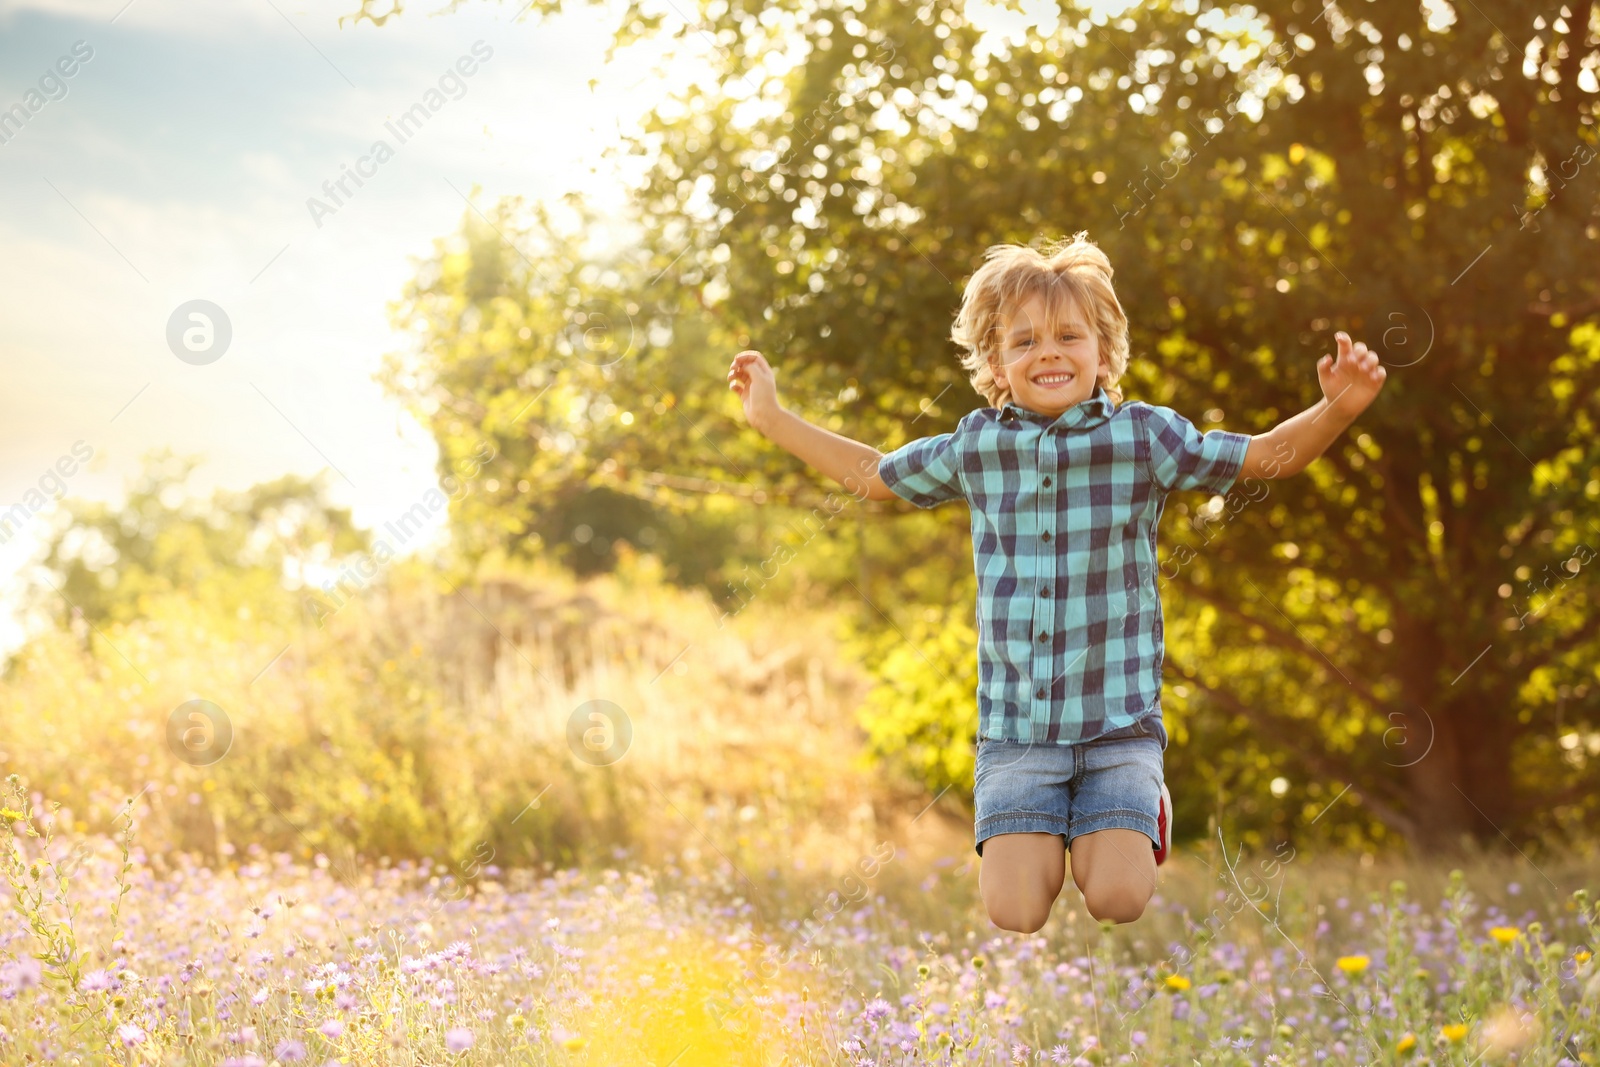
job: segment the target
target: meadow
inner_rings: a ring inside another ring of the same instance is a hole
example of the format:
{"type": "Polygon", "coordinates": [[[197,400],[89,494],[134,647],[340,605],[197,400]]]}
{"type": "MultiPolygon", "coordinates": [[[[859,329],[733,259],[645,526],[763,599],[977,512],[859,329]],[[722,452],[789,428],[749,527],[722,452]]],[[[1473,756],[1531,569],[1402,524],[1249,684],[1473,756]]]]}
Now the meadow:
{"type": "Polygon", "coordinates": [[[582,1064],[697,1065],[1594,1063],[1600,1051],[1600,974],[1590,953],[1600,936],[1590,856],[1465,855],[1449,862],[1277,846],[1246,851],[1227,834],[1181,844],[1144,919],[1115,929],[1093,923],[1070,888],[1040,934],[1019,936],[990,926],[979,901],[969,812],[867,769],[852,712],[863,691],[830,618],[758,601],[730,622],[633,561],[617,575],[579,583],[550,572],[449,589],[423,572],[400,571],[316,629],[283,630],[266,610],[231,631],[200,626],[193,601],[175,597],[92,641],[46,636],[15,666],[6,693],[4,852],[10,896],[0,916],[0,1062],[107,1064],[582,1064]],[[216,763],[194,766],[165,751],[164,721],[176,698],[201,692],[230,710],[236,737],[216,763]],[[629,716],[632,743],[620,760],[593,766],[568,745],[572,710],[602,697],[629,716]]]}

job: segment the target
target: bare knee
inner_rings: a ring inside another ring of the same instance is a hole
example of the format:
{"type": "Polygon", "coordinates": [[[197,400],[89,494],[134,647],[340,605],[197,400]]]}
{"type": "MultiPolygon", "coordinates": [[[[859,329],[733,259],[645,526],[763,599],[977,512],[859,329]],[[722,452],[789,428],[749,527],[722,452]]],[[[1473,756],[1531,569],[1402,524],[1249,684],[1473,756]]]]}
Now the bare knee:
{"type": "Polygon", "coordinates": [[[1097,920],[1115,923],[1130,923],[1140,918],[1152,894],[1151,888],[1128,881],[1091,881],[1083,890],[1085,905],[1091,916],[1097,920]]]}
{"type": "Polygon", "coordinates": [[[1051,908],[1051,902],[1046,901],[1042,905],[1036,901],[1009,898],[1004,900],[986,901],[989,916],[992,923],[997,927],[1008,931],[1029,934],[1039,931],[1046,924],[1051,908]]]}
{"type": "Polygon", "coordinates": [[[1044,926],[1064,882],[1064,850],[1061,835],[1037,832],[996,835],[986,842],[980,874],[980,892],[992,923],[999,928],[1018,933],[1035,933],[1044,926]]]}
{"type": "Polygon", "coordinates": [[[1059,885],[1052,886],[1047,879],[1042,885],[1030,879],[1004,880],[996,878],[987,881],[981,887],[981,893],[991,921],[996,927],[1013,932],[1035,933],[1045,925],[1059,890],[1059,885]]]}

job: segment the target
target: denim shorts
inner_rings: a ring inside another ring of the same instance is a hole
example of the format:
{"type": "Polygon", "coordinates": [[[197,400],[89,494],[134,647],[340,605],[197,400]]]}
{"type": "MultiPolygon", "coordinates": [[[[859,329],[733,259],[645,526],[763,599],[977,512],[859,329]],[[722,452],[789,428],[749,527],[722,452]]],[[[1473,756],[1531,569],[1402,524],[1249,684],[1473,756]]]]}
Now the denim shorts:
{"type": "Polygon", "coordinates": [[[1158,846],[1159,795],[1164,773],[1162,756],[1169,740],[1158,713],[1084,743],[1032,743],[980,738],[977,749],[974,793],[976,851],[981,858],[985,838],[1008,833],[1043,832],[1063,835],[1067,849],[1079,835],[1114,827],[1144,832],[1158,846]]]}

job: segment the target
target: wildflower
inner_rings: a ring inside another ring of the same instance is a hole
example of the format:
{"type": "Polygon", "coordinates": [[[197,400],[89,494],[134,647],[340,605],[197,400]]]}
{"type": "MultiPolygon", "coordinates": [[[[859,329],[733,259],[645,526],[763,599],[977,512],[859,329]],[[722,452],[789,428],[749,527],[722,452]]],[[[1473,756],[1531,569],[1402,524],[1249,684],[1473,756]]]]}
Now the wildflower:
{"type": "Polygon", "coordinates": [[[1443,1026],[1440,1031],[1440,1036],[1451,1043],[1457,1043],[1464,1039],[1469,1031],[1469,1025],[1457,1023],[1443,1026]]]}
{"type": "Polygon", "coordinates": [[[336,1039],[341,1036],[344,1030],[344,1024],[341,1020],[334,1018],[330,1018],[324,1022],[317,1028],[320,1033],[330,1040],[336,1039]]]}
{"type": "Polygon", "coordinates": [[[1574,961],[1580,965],[1587,962],[1592,958],[1592,953],[1586,950],[1579,950],[1574,953],[1574,961]]]}
{"type": "Polygon", "coordinates": [[[1417,1044],[1417,1039],[1414,1033],[1408,1032],[1397,1041],[1396,1050],[1402,1054],[1408,1053],[1414,1050],[1417,1044]]]}
{"type": "Polygon", "coordinates": [[[973,967],[981,970],[986,964],[985,958],[981,955],[975,955],[971,961],[973,967]]]}
{"type": "Polygon", "coordinates": [[[472,1047],[474,1040],[474,1035],[469,1029],[459,1027],[448,1030],[444,1036],[444,1041],[447,1049],[454,1053],[461,1053],[472,1047]]]}
{"type": "Polygon", "coordinates": [[[1190,980],[1180,975],[1174,974],[1166,977],[1164,983],[1167,989],[1179,992],[1185,991],[1191,988],[1191,984],[1190,980]]]}
{"type": "Polygon", "coordinates": [[[586,1043],[586,1039],[581,1036],[575,1035],[562,1040],[561,1045],[568,1050],[578,1050],[583,1048],[586,1043]]]}
{"type": "Polygon", "coordinates": [[[276,1047],[274,1053],[275,1058],[285,1063],[291,1063],[303,1060],[306,1056],[306,1050],[304,1044],[297,1040],[289,1038],[280,1042],[276,1047]]]}
{"type": "Polygon", "coordinates": [[[0,808],[0,818],[15,820],[21,820],[25,818],[24,813],[8,808],[0,808]]]}
{"type": "Polygon", "coordinates": [[[37,958],[29,957],[8,964],[0,965],[0,981],[19,990],[26,990],[40,985],[42,980],[42,964],[37,958]]]}
{"type": "Polygon", "coordinates": [[[132,1048],[146,1041],[146,1032],[136,1024],[126,1023],[118,1026],[116,1033],[118,1038],[125,1047],[132,1048]]]}
{"type": "Polygon", "coordinates": [[[92,992],[104,991],[113,987],[113,977],[105,969],[97,969],[86,974],[80,984],[80,988],[85,991],[92,992]]]}
{"type": "Polygon", "coordinates": [[[1364,972],[1370,964],[1370,958],[1365,955],[1340,956],[1336,962],[1337,967],[1346,974],[1358,975],[1364,972]]]}
{"type": "Polygon", "coordinates": [[[1508,945],[1516,939],[1520,931],[1516,927],[1496,926],[1489,929],[1489,936],[1502,945],[1508,945]]]}
{"type": "Polygon", "coordinates": [[[508,1020],[512,1028],[519,1032],[525,1028],[527,1024],[526,1018],[522,1014],[518,1013],[512,1015],[508,1020]]]}
{"type": "Polygon", "coordinates": [[[889,1016],[893,1010],[891,1005],[882,998],[875,998],[866,1004],[862,1011],[862,1016],[872,1022],[877,1022],[889,1016]]]}

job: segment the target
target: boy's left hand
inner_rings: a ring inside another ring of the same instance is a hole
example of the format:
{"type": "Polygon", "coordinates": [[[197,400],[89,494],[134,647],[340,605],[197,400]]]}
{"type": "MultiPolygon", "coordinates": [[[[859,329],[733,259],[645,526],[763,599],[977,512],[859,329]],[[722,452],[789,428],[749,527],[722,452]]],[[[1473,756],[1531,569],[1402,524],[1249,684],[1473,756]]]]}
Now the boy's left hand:
{"type": "Polygon", "coordinates": [[[1336,335],[1337,355],[1324,355],[1317,363],[1318,376],[1323,392],[1331,407],[1342,413],[1354,416],[1369,406],[1380,390],[1386,377],[1386,368],[1381,365],[1377,355],[1363,343],[1352,343],[1348,334],[1340,330],[1336,335]]]}

